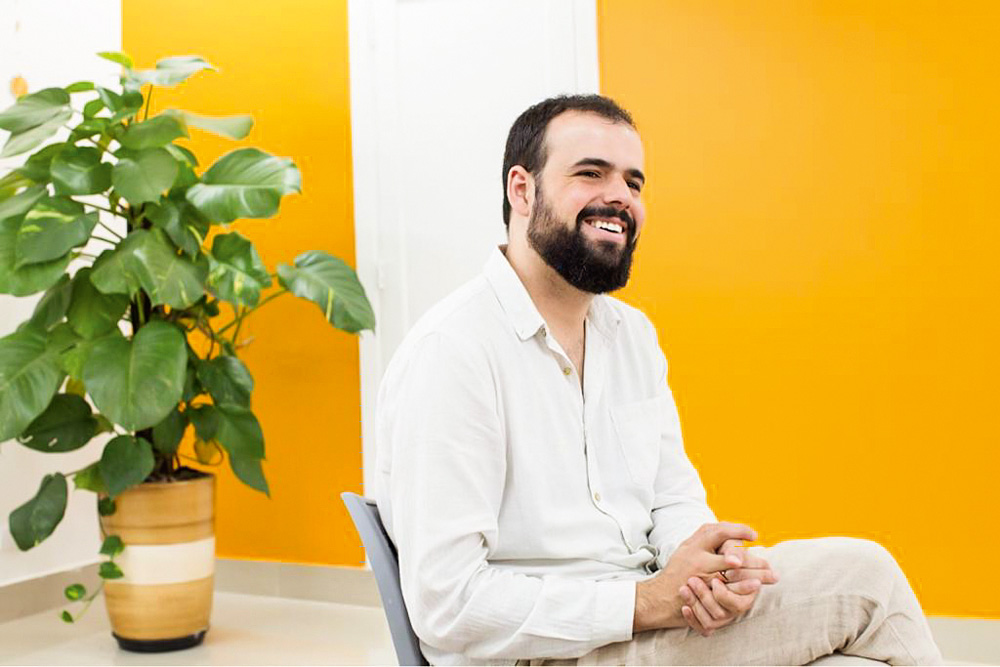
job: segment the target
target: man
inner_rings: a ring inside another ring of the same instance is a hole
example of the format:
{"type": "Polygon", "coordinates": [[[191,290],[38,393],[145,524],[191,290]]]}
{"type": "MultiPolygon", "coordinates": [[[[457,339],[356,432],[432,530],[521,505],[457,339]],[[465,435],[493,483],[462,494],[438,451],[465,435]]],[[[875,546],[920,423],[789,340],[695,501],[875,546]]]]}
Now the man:
{"type": "Polygon", "coordinates": [[[630,115],[600,95],[549,98],[525,111],[510,129],[504,161],[504,216],[509,242],[494,252],[482,275],[431,309],[414,327],[396,353],[382,381],[377,410],[377,504],[398,551],[404,600],[424,654],[432,664],[594,663],[601,664],[802,664],[835,651],[906,664],[941,662],[916,598],[891,555],[874,542],[844,538],[792,541],[766,548],[741,546],[757,536],[748,526],[716,522],[697,474],[684,452],[677,415],[653,325],[639,311],[602,294],[624,286],[645,221],[643,147],[630,115]]]}

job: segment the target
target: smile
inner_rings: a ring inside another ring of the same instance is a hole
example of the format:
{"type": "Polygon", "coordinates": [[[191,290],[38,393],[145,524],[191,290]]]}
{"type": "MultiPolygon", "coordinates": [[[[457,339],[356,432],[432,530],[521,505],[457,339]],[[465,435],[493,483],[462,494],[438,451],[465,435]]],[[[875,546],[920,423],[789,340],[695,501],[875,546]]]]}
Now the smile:
{"type": "Polygon", "coordinates": [[[617,235],[622,235],[625,231],[625,227],[622,223],[607,219],[599,218],[588,218],[584,220],[585,224],[602,231],[617,235]]]}

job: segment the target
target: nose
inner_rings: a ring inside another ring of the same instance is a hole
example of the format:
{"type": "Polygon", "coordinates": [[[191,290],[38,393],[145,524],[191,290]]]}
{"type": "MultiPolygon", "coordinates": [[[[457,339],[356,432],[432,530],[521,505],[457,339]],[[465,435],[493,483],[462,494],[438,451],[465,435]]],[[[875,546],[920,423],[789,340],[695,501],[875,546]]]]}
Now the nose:
{"type": "Polygon", "coordinates": [[[604,201],[608,204],[616,204],[623,208],[627,208],[631,199],[631,191],[626,181],[621,178],[611,178],[604,193],[604,201]]]}

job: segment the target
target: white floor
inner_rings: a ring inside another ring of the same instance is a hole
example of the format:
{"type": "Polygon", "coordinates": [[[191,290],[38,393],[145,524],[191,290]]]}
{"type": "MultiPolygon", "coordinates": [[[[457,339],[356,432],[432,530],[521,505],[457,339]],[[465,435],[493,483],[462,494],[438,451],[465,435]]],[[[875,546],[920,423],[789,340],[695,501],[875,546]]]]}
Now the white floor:
{"type": "Polygon", "coordinates": [[[55,610],[0,624],[0,664],[35,665],[315,665],[323,664],[394,665],[396,661],[387,624],[381,608],[216,592],[213,625],[201,646],[183,651],[158,654],[137,654],[120,650],[110,633],[110,627],[103,604],[98,599],[79,623],[69,626],[60,620],[55,610]]]}

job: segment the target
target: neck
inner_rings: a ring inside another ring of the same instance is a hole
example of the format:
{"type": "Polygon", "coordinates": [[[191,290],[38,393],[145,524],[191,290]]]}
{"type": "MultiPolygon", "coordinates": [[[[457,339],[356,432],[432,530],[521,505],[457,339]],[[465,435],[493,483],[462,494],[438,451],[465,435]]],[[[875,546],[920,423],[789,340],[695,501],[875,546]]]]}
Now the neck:
{"type": "Polygon", "coordinates": [[[592,301],[595,295],[578,289],[569,284],[556,271],[552,269],[528,243],[524,236],[517,238],[513,236],[504,250],[506,258],[525,287],[536,308],[548,325],[557,331],[570,332],[581,332],[592,301]]]}

